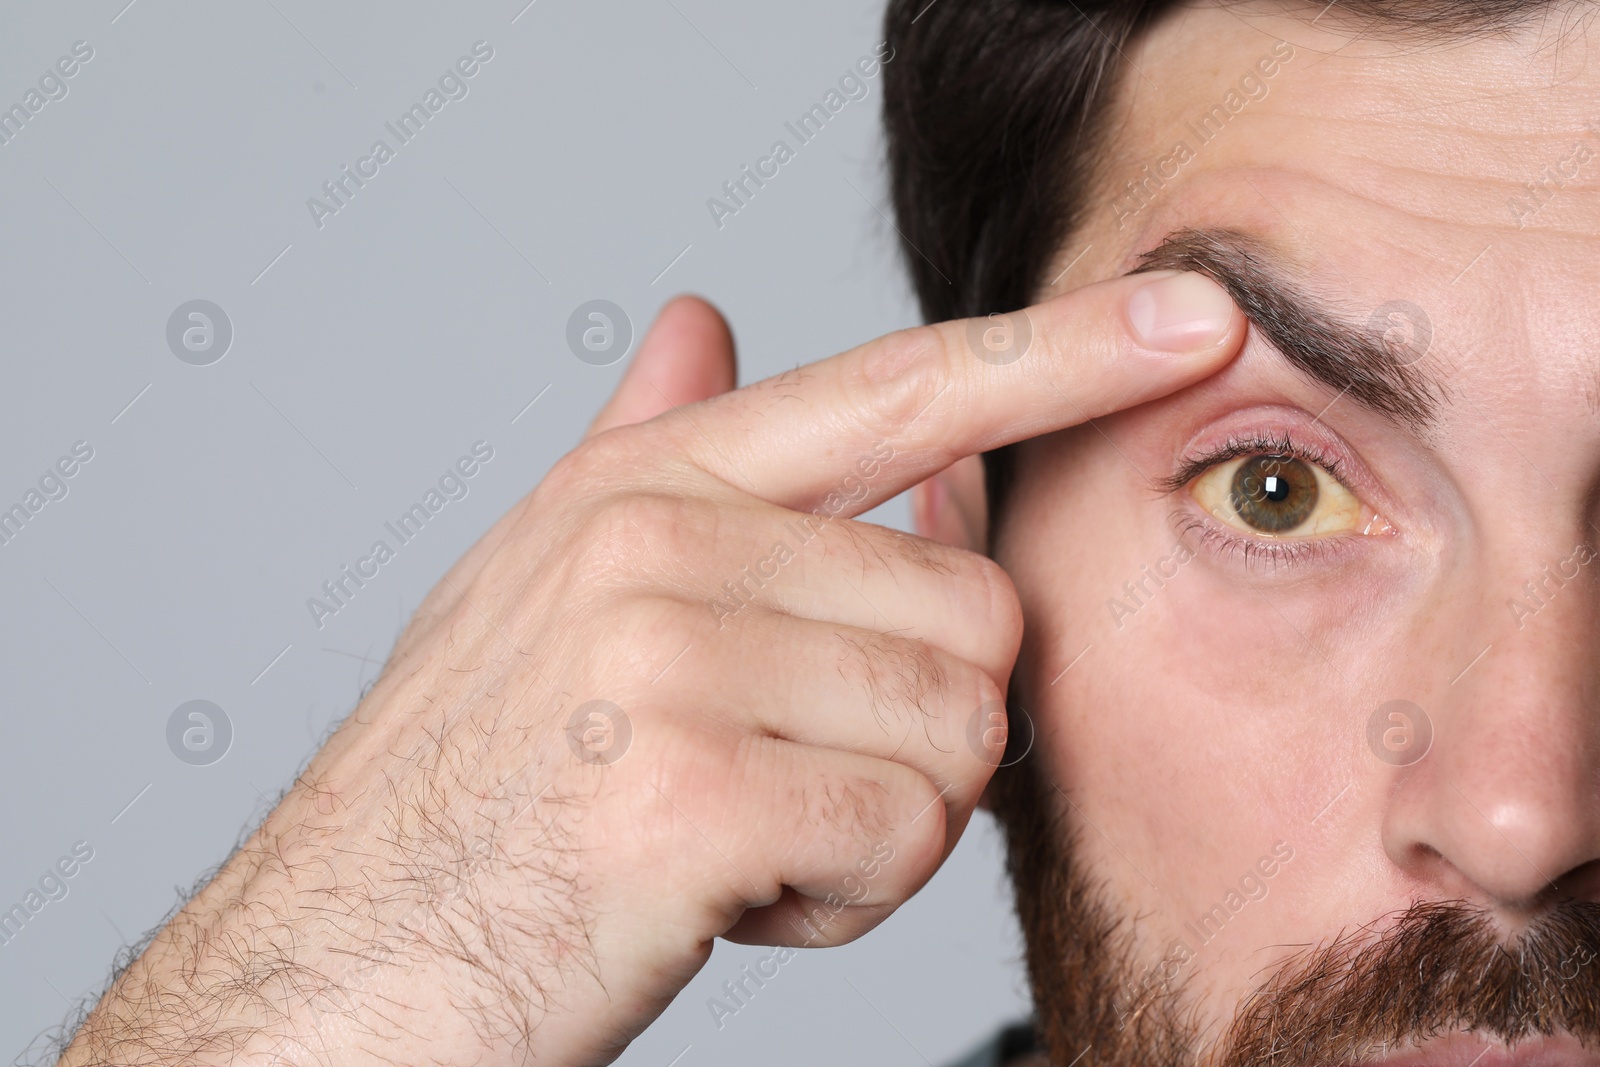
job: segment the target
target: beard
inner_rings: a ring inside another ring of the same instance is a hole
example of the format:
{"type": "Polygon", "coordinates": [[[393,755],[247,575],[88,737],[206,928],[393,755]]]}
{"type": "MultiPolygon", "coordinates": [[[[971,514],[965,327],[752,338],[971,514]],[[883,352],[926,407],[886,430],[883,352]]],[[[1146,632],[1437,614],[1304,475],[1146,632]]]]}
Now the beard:
{"type": "Polygon", "coordinates": [[[1054,1065],[1118,1067],[1297,1067],[1350,1064],[1436,1036],[1469,1031],[1510,1044],[1538,1036],[1569,1035],[1588,1047],[1600,1046],[1600,903],[1564,899],[1543,908],[1515,940],[1506,941],[1489,911],[1462,901],[1420,901],[1382,923],[1372,923],[1289,955],[1237,1006],[1231,1020],[1205,1020],[1181,989],[1138,957],[1135,916],[1120,912],[1105,882],[1087,872],[1037,753],[997,771],[991,785],[994,810],[1005,832],[1010,873],[1025,941],[1038,1035],[1054,1065]]]}

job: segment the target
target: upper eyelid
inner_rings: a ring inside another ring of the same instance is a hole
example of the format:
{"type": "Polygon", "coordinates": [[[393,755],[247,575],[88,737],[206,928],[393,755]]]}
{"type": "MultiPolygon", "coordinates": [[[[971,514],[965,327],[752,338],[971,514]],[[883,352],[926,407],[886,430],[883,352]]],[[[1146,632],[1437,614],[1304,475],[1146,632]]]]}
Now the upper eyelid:
{"type": "Polygon", "coordinates": [[[1274,436],[1260,435],[1236,438],[1231,436],[1223,447],[1181,459],[1178,470],[1172,475],[1157,479],[1155,484],[1163,495],[1169,495],[1184,488],[1202,473],[1220,464],[1241,456],[1256,455],[1288,455],[1319,466],[1348,490],[1353,491],[1341,473],[1341,465],[1338,460],[1319,449],[1302,444],[1284,432],[1274,436]]]}

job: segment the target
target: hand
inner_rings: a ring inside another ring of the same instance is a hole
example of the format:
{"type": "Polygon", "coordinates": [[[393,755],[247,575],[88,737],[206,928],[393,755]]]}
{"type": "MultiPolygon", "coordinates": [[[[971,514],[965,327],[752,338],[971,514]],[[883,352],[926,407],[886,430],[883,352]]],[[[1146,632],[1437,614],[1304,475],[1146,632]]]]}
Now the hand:
{"type": "Polygon", "coordinates": [[[872,928],[925,883],[956,843],[999,756],[1000,736],[970,730],[978,708],[1001,703],[1021,636],[1020,608],[1006,575],[985,557],[852,519],[962,457],[1156,398],[1212,373],[1238,351],[1245,321],[1213,284],[1195,276],[1140,275],[1092,285],[1027,310],[1032,345],[1012,363],[977,359],[964,321],[910,329],[734,392],[732,342],[719,315],[695,299],[668,305],[591,434],[453,568],[423,603],[378,682],[255,834],[119,979],[84,1026],[63,1062],[166,1063],[180,1049],[198,1062],[408,1063],[415,1054],[465,1063],[607,1064],[650,1023],[707,959],[715,937],[779,945],[838,945],[872,928]],[[1135,326],[1154,323],[1167,349],[1140,343],[1135,326]],[[1184,329],[1182,315],[1205,312],[1212,325],[1184,329]]]}

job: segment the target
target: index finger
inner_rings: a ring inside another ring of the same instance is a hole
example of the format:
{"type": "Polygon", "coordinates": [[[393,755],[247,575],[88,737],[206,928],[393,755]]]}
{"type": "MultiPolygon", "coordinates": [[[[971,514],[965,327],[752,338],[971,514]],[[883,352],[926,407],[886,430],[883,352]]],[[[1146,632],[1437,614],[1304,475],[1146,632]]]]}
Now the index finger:
{"type": "Polygon", "coordinates": [[[1092,284],[1011,314],[945,322],[898,331],[838,355],[658,417],[687,421],[681,439],[694,462],[733,485],[779,505],[806,511],[837,490],[865,456],[894,457],[875,472],[863,497],[853,497],[841,517],[862,513],[965,456],[1066,427],[1165,395],[1216,372],[1237,354],[1246,334],[1246,319],[1218,284],[1194,272],[1165,271],[1131,275],[1092,284]]]}

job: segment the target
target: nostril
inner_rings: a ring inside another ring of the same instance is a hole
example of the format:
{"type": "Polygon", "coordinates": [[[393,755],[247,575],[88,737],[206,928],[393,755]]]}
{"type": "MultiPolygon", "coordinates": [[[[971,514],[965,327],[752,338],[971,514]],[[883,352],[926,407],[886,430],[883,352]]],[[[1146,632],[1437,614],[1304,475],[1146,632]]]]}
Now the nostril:
{"type": "Polygon", "coordinates": [[[1400,784],[1385,819],[1384,837],[1391,862],[1412,884],[1413,890],[1471,902],[1490,909],[1513,925],[1563,899],[1600,900],[1600,813],[1584,802],[1563,774],[1531,775],[1526,767],[1513,779],[1500,765],[1468,775],[1466,766],[1449,767],[1432,756],[1418,765],[1424,772],[1400,784]]]}
{"type": "Polygon", "coordinates": [[[1600,902],[1600,859],[1596,859],[1574,869],[1558,879],[1556,884],[1560,897],[1570,897],[1574,899],[1600,902]]]}

